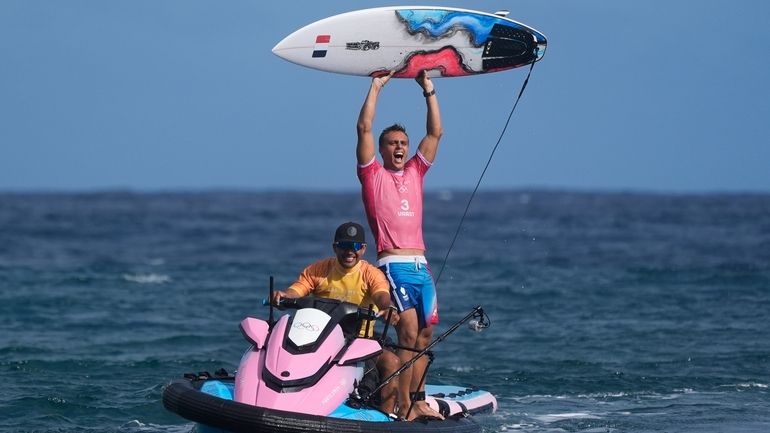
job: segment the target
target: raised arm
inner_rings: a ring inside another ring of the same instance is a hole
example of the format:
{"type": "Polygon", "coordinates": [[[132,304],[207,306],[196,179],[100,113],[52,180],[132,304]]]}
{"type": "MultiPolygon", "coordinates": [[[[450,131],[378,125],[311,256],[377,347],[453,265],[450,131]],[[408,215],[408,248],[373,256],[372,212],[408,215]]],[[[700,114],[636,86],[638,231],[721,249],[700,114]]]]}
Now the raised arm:
{"type": "Polygon", "coordinates": [[[422,154],[424,158],[430,162],[434,161],[440,139],[443,133],[439,106],[433,83],[424,70],[415,79],[422,89],[425,97],[427,109],[426,135],[421,141],[418,147],[418,151],[422,154]]]}
{"type": "Polygon", "coordinates": [[[375,157],[375,145],[372,130],[378,96],[381,90],[393,75],[393,70],[387,75],[373,79],[370,88],[360,112],[357,124],[357,145],[356,152],[358,164],[367,164],[375,157]]]}

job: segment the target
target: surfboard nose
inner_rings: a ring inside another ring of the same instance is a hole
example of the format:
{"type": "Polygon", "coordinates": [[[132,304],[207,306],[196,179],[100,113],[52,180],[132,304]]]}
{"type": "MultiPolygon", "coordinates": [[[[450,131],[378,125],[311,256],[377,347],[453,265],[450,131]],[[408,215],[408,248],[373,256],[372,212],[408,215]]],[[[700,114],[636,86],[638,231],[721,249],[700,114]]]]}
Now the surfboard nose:
{"type": "Polygon", "coordinates": [[[296,64],[303,65],[302,53],[307,50],[307,47],[297,47],[295,43],[291,39],[291,35],[278,42],[272,49],[272,53],[282,59],[296,64]]]}
{"type": "Polygon", "coordinates": [[[272,49],[272,53],[284,59],[286,59],[287,58],[283,55],[282,55],[281,51],[285,50],[285,44],[286,38],[284,38],[275,45],[272,49]]]}

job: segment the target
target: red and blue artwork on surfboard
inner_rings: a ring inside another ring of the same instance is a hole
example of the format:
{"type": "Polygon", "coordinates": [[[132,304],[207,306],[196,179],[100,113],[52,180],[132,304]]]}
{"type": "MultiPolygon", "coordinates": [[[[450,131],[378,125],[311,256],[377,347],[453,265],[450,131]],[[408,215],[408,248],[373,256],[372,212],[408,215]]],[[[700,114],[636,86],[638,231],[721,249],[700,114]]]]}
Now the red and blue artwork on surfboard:
{"type": "Polygon", "coordinates": [[[394,69],[396,78],[414,78],[421,70],[428,70],[431,77],[455,77],[502,71],[530,64],[543,58],[547,44],[545,35],[532,28],[508,18],[502,13],[492,14],[464,9],[428,6],[374,8],[340,14],[309,24],[286,37],[272,49],[275,54],[291,62],[319,70],[361,76],[378,76],[394,69]]]}

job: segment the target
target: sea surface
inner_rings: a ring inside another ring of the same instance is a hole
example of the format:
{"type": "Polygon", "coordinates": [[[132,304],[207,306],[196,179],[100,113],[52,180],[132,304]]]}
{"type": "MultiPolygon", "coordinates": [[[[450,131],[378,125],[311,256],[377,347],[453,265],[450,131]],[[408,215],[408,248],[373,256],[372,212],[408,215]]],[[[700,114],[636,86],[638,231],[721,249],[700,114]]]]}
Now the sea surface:
{"type": "MultiPolygon", "coordinates": [[[[519,190],[486,192],[476,196],[446,263],[445,259],[470,193],[444,190],[426,196],[425,235],[429,259],[438,283],[441,322],[435,333],[443,332],[479,303],[489,315],[493,326],[480,334],[463,327],[437,346],[429,383],[475,385],[495,393],[501,406],[496,414],[475,417],[488,432],[769,432],[770,424],[770,194],[687,195],[519,190]]],[[[214,191],[194,193],[0,193],[0,432],[190,432],[193,424],[165,410],[160,402],[164,385],[186,372],[233,370],[246,346],[237,327],[246,315],[267,317],[260,300],[266,295],[270,275],[283,288],[310,262],[330,255],[333,230],[348,219],[365,223],[359,193],[255,192],[214,191]]]]}

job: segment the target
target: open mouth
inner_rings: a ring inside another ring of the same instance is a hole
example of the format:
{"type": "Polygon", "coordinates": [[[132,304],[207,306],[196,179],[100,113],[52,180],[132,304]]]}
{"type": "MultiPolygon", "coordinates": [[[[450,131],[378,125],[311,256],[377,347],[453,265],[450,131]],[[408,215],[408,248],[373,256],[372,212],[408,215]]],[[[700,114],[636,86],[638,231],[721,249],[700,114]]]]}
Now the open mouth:
{"type": "Polygon", "coordinates": [[[396,163],[402,163],[404,160],[405,155],[403,151],[398,151],[394,152],[394,159],[396,163]]]}

